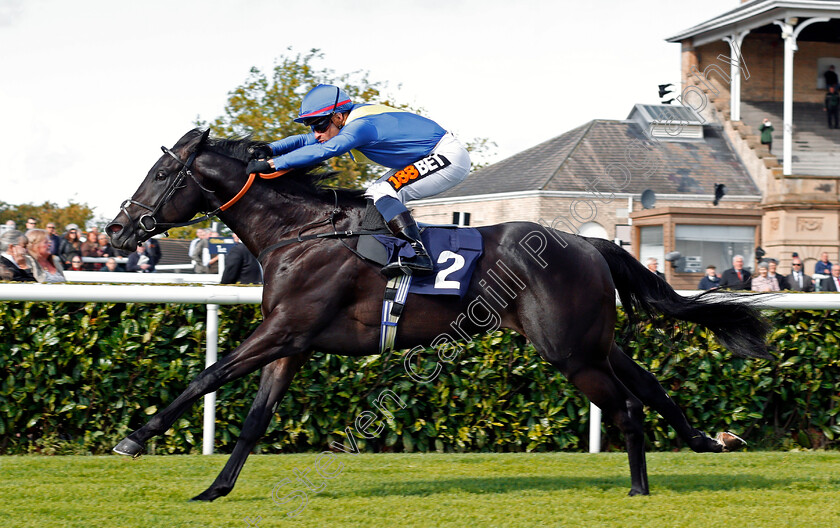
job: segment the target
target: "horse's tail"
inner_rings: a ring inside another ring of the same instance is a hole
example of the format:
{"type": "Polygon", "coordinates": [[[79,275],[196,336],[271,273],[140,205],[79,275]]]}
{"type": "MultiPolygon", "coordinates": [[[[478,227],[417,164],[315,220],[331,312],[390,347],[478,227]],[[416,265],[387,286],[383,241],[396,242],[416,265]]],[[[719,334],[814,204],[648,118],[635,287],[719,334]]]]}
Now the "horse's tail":
{"type": "Polygon", "coordinates": [[[624,309],[630,320],[634,321],[637,312],[653,315],[662,315],[696,323],[713,331],[722,345],[738,356],[747,357],[770,358],[766,345],[766,336],[770,329],[770,324],[748,300],[744,299],[747,295],[715,290],[711,290],[692,297],[682,297],[664,280],[652,273],[630,254],[612,242],[602,239],[583,237],[598,250],[607,263],[624,309]]]}

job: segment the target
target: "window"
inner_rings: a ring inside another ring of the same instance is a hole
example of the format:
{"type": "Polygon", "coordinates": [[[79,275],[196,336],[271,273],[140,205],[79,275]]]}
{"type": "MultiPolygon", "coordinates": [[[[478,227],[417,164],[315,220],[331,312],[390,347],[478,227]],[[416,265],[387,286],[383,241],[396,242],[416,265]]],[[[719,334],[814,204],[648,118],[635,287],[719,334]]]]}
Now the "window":
{"type": "Polygon", "coordinates": [[[466,212],[453,212],[452,220],[452,224],[460,226],[470,226],[470,213],[466,212]]]}
{"type": "Polygon", "coordinates": [[[645,226],[640,228],[640,262],[645,263],[647,259],[652,257],[657,259],[660,271],[664,268],[664,253],[663,230],[663,226],[645,226]]]}
{"type": "Polygon", "coordinates": [[[739,254],[743,256],[745,268],[752,268],[754,261],[755,235],[755,228],[750,226],[690,225],[677,225],[675,232],[675,250],[681,253],[682,257],[677,263],[677,272],[702,274],[707,266],[715,265],[719,273],[732,267],[732,257],[739,254]]]}

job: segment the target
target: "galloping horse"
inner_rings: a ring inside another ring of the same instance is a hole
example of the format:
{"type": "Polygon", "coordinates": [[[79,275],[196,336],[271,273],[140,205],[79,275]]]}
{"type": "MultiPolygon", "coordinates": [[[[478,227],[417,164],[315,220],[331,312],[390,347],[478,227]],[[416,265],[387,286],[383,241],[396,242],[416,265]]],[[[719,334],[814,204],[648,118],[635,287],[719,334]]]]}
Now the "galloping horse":
{"type": "MultiPolygon", "coordinates": [[[[138,456],[148,439],[165,432],[199,397],[262,367],[260,386],[231,457],[213,484],[194,500],[212,500],[230,493],[247,457],[267,427],[276,406],[313,350],[351,356],[378,354],[382,293],[386,283],[378,268],[348,251],[357,240],[300,236],[304,230],[312,234],[358,232],[367,207],[361,192],[323,188],[311,171],[294,171],[281,177],[264,179],[244,174],[250,148],[260,143],[248,140],[209,139],[209,131],[190,130],[156,162],[136,192],[106,229],[114,246],[130,250],[153,235],[189,221],[200,211],[219,216],[261,260],[265,279],[262,307],[263,321],[253,333],[234,350],[199,374],[178,398],[114,447],[117,453],[138,456]],[[291,239],[295,242],[280,246],[276,242],[291,239]]],[[[575,236],[523,221],[478,228],[485,246],[464,297],[409,295],[396,338],[397,349],[431,344],[436,337],[450,334],[455,323],[465,336],[488,330],[489,318],[465,317],[476,299],[495,295],[498,318],[493,324],[526,335],[542,358],[558,369],[622,430],[628,451],[632,495],[649,493],[644,448],[643,403],[658,411],[695,452],[722,452],[726,446],[690,425],[685,416],[654,377],[622,351],[614,341],[616,289],[628,314],[663,315],[704,325],[733,353],[747,357],[768,357],[764,340],[769,327],[757,310],[725,293],[713,292],[692,298],[683,298],[621,248],[607,241],[575,236]],[[516,285],[507,293],[488,290],[502,264],[516,285]]]]}

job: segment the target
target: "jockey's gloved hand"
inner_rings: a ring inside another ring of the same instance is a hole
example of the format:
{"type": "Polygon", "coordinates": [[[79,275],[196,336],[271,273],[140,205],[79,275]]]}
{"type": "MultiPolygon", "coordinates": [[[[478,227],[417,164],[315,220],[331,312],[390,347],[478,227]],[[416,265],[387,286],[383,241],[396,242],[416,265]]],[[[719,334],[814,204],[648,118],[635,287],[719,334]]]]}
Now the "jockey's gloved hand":
{"type": "Polygon", "coordinates": [[[267,161],[259,160],[253,160],[248,163],[246,170],[246,174],[258,173],[262,173],[269,174],[276,171],[271,167],[267,161]]]}
{"type": "Polygon", "coordinates": [[[274,157],[274,153],[270,145],[256,145],[248,148],[249,156],[250,156],[249,160],[266,159],[274,157]]]}

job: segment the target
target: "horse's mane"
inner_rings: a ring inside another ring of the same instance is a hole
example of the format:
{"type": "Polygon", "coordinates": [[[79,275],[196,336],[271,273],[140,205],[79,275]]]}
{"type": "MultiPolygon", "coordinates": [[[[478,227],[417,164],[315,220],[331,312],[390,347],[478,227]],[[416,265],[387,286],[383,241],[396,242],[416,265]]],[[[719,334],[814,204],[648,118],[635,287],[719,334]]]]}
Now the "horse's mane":
{"type": "MultiPolygon", "coordinates": [[[[326,183],[340,172],[331,169],[325,163],[309,167],[296,169],[281,177],[284,183],[293,183],[300,191],[320,197],[329,195],[330,199],[334,196],[332,191],[349,200],[360,200],[363,196],[364,191],[356,189],[336,188],[330,186],[326,183]]],[[[205,144],[204,149],[235,159],[247,164],[251,157],[252,148],[267,145],[266,142],[253,140],[250,136],[226,138],[209,138],[205,144]]]]}

